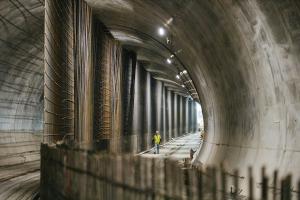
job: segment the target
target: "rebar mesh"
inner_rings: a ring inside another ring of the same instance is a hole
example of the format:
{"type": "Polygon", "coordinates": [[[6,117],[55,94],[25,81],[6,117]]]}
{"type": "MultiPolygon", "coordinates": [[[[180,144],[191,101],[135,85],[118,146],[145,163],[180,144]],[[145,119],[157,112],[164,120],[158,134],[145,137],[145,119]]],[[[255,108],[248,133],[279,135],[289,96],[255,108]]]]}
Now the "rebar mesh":
{"type": "Polygon", "coordinates": [[[48,1],[45,1],[45,41],[44,80],[44,142],[54,142],[61,139],[67,135],[74,135],[74,50],[73,52],[74,44],[74,38],[73,34],[74,30],[74,25],[73,21],[74,15],[73,13],[74,7],[73,1],[63,0],[64,1],[58,0],[48,1]]]}
{"type": "Polygon", "coordinates": [[[122,50],[121,45],[108,34],[106,28],[100,23],[95,22],[95,33],[94,33],[97,46],[99,46],[94,48],[95,62],[95,96],[94,129],[94,138],[97,140],[110,139],[114,136],[119,137],[121,133],[122,117],[121,105],[122,100],[121,96],[122,84],[121,85],[122,77],[122,50]]]}

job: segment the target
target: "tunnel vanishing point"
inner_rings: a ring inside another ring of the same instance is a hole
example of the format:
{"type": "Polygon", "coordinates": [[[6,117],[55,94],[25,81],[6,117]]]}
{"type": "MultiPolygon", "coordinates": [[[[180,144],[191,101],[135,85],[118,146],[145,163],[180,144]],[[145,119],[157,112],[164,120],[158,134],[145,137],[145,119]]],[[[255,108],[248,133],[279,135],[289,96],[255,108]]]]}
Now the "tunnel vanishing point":
{"type": "Polygon", "coordinates": [[[300,170],[300,0],[293,0],[1,0],[0,5],[0,184],[0,199],[12,199],[17,192],[4,196],[14,180],[18,184],[24,174],[41,169],[41,179],[37,175],[34,182],[41,185],[29,199],[201,199],[205,192],[211,194],[205,199],[232,199],[224,193],[232,193],[234,199],[278,199],[296,199],[300,192],[298,181],[300,170]],[[151,148],[153,133],[158,130],[164,144],[172,140],[198,131],[197,113],[196,108],[197,104],[201,105],[204,123],[204,138],[189,167],[179,167],[171,161],[158,158],[149,159],[135,155],[151,148]],[[232,184],[217,186],[218,179],[211,181],[219,171],[208,167],[221,165],[221,173],[234,180],[232,184]],[[202,186],[198,183],[202,175],[208,181],[202,186]],[[201,168],[200,174],[185,168],[201,168]],[[262,194],[251,191],[262,188],[262,194]],[[33,163],[41,166],[33,170],[33,163]],[[248,177],[250,168],[254,177],[248,177]],[[283,177],[288,178],[280,182],[283,177]]]}

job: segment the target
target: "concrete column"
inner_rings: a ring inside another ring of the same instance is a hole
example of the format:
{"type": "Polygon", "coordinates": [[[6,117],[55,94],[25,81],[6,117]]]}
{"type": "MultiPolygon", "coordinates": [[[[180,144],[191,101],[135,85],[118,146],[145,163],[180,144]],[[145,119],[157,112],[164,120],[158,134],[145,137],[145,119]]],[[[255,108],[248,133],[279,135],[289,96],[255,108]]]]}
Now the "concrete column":
{"type": "Polygon", "coordinates": [[[188,128],[188,132],[191,133],[192,131],[192,124],[193,120],[192,113],[192,102],[190,99],[188,102],[188,108],[189,106],[188,111],[189,120],[188,123],[189,127],[188,128]]]}
{"type": "Polygon", "coordinates": [[[75,50],[75,139],[79,142],[84,144],[88,144],[92,142],[93,138],[93,97],[94,87],[93,83],[94,79],[94,69],[92,61],[92,14],[91,9],[84,1],[78,0],[75,3],[75,14],[75,36],[74,40],[75,42],[74,46],[75,50]]]}
{"type": "Polygon", "coordinates": [[[155,103],[156,107],[156,130],[158,130],[162,135],[163,133],[163,114],[162,110],[163,92],[163,83],[160,81],[156,81],[155,94],[156,99],[155,103]]]}
{"type": "Polygon", "coordinates": [[[181,96],[182,100],[182,122],[181,135],[186,133],[186,98],[183,96],[181,96]]]}
{"type": "Polygon", "coordinates": [[[173,127],[174,137],[178,137],[178,110],[179,112],[178,107],[178,95],[174,93],[174,98],[173,96],[174,101],[173,106],[173,111],[174,111],[173,113],[174,123],[173,127]]]}
{"type": "Polygon", "coordinates": [[[193,132],[191,133],[195,132],[194,129],[195,117],[194,116],[195,108],[194,104],[195,106],[194,101],[191,101],[191,114],[190,112],[191,119],[191,123],[190,132],[193,132]]]}
{"type": "Polygon", "coordinates": [[[147,78],[146,72],[142,66],[138,63],[137,62],[136,71],[135,87],[134,98],[134,104],[133,119],[133,123],[132,134],[130,137],[131,152],[137,152],[145,148],[145,117],[145,111],[147,111],[145,103],[145,94],[146,86],[145,82],[146,76],[147,78]]]}
{"type": "Polygon", "coordinates": [[[150,75],[151,82],[150,80],[151,88],[151,108],[152,106],[151,113],[151,137],[152,137],[154,133],[157,129],[157,104],[156,106],[157,102],[157,97],[156,93],[157,87],[156,89],[157,85],[157,80],[156,80],[151,76],[150,75]]]}
{"type": "Polygon", "coordinates": [[[185,131],[184,132],[185,134],[188,133],[189,121],[189,105],[188,107],[189,102],[188,98],[185,97],[184,99],[185,103],[185,131]]]}
{"type": "Polygon", "coordinates": [[[180,95],[178,96],[179,100],[179,106],[180,104],[179,113],[179,132],[178,136],[181,136],[183,134],[184,126],[184,115],[185,117],[184,110],[184,101],[182,96],[180,95]]]}
{"type": "Polygon", "coordinates": [[[197,107],[197,102],[194,101],[193,103],[194,107],[194,111],[193,116],[194,120],[193,127],[193,131],[196,132],[198,131],[198,126],[197,122],[198,124],[197,119],[197,112],[196,105],[197,107]]]}
{"type": "Polygon", "coordinates": [[[172,98],[172,93],[169,89],[168,91],[167,94],[167,98],[168,114],[167,112],[168,120],[168,139],[170,140],[172,138],[173,128],[173,122],[172,107],[173,109],[172,103],[173,105],[172,98]]]}
{"type": "Polygon", "coordinates": [[[162,102],[162,106],[163,122],[163,126],[162,141],[165,142],[166,142],[168,138],[167,131],[168,131],[167,128],[168,124],[166,123],[168,123],[167,114],[167,101],[166,94],[167,96],[167,91],[165,87],[163,87],[162,102]]]}
{"type": "Polygon", "coordinates": [[[123,123],[124,121],[123,133],[124,137],[128,137],[127,136],[132,134],[132,124],[133,114],[134,98],[135,84],[136,64],[137,66],[136,59],[136,53],[134,52],[123,49],[122,53],[123,77],[123,91],[124,107],[123,105],[124,110],[123,123]]]}
{"type": "Polygon", "coordinates": [[[120,152],[122,149],[121,140],[122,142],[123,124],[123,98],[124,100],[123,90],[124,86],[123,82],[122,53],[122,49],[120,43],[106,33],[107,31],[105,27],[100,23],[95,22],[94,25],[95,30],[93,45],[94,43],[94,51],[93,53],[94,57],[95,75],[94,79],[95,83],[94,92],[94,122],[94,137],[100,144],[101,148],[107,149],[113,152],[120,152]]]}
{"type": "Polygon", "coordinates": [[[72,1],[63,1],[55,0],[49,1],[45,1],[45,25],[44,66],[44,129],[43,142],[51,143],[64,139],[67,134],[70,138],[74,138],[74,50],[74,40],[73,36],[74,28],[74,21],[73,5],[72,1]]]}
{"type": "Polygon", "coordinates": [[[146,124],[145,129],[146,137],[146,147],[147,149],[151,147],[152,131],[153,133],[152,126],[152,121],[153,107],[152,96],[153,94],[151,88],[151,84],[152,80],[150,72],[147,72],[146,78],[145,103],[145,118],[146,124]]]}

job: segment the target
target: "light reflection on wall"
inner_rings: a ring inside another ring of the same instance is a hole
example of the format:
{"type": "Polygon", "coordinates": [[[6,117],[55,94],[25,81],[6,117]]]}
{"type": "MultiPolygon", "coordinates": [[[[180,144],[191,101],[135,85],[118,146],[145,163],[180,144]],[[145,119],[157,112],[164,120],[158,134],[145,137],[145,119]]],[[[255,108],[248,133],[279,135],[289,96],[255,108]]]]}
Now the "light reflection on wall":
{"type": "Polygon", "coordinates": [[[203,129],[204,127],[204,125],[203,118],[201,105],[198,103],[196,103],[197,118],[197,127],[203,129]]]}

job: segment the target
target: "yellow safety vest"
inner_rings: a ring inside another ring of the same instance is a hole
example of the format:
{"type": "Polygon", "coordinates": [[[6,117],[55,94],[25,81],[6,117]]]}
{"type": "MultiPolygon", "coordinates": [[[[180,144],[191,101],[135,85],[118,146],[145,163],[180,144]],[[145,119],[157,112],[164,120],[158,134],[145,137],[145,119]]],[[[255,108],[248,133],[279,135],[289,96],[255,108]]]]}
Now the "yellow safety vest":
{"type": "Polygon", "coordinates": [[[154,140],[155,144],[159,144],[161,139],[161,136],[159,135],[154,135],[154,140]]]}

